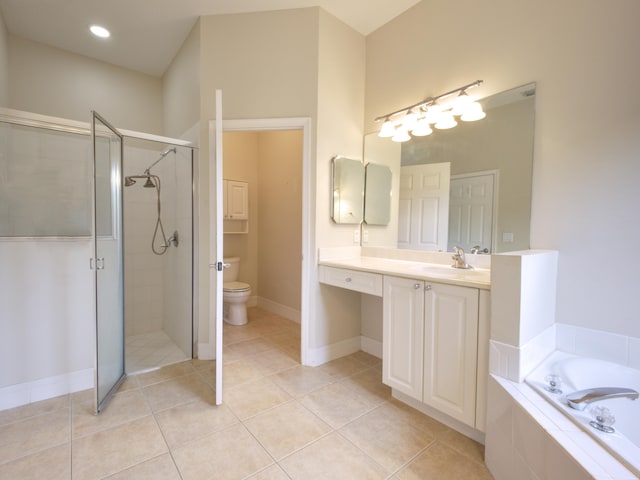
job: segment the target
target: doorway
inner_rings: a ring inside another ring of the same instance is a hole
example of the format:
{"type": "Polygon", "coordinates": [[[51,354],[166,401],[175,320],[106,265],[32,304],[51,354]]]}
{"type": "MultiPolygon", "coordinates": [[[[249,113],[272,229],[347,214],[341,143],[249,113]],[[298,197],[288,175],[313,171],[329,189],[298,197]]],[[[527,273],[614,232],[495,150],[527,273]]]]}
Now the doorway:
{"type": "MultiPolygon", "coordinates": [[[[311,230],[311,162],[310,119],[305,117],[298,118],[262,119],[221,121],[216,130],[216,121],[210,121],[209,127],[211,144],[212,165],[217,165],[215,172],[211,169],[209,178],[211,193],[217,190],[217,183],[222,184],[224,174],[221,158],[222,132],[254,132],[296,130],[302,130],[302,168],[301,191],[302,212],[301,247],[300,288],[301,360],[304,365],[308,360],[308,349],[310,333],[309,318],[309,289],[311,270],[310,262],[314,258],[312,245],[311,230]]],[[[221,260],[222,252],[218,253],[218,247],[222,246],[224,236],[222,230],[222,207],[218,208],[220,217],[211,237],[210,252],[210,269],[221,260]]],[[[216,350],[221,358],[222,348],[222,322],[214,315],[209,315],[209,343],[216,346],[216,350]]],[[[222,298],[222,278],[211,275],[210,292],[210,299],[217,302],[217,307],[209,308],[212,313],[221,308],[222,298]]],[[[220,366],[225,362],[219,362],[220,366]]]]}

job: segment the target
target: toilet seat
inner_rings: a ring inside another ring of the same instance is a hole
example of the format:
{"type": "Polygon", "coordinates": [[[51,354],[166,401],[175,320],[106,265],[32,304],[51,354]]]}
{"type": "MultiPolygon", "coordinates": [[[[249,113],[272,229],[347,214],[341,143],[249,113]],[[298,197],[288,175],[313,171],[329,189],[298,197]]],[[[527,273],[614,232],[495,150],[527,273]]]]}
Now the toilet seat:
{"type": "Polygon", "coordinates": [[[246,292],[250,291],[250,285],[246,283],[242,282],[232,281],[234,282],[227,282],[223,284],[223,292],[233,293],[237,293],[246,292]]]}

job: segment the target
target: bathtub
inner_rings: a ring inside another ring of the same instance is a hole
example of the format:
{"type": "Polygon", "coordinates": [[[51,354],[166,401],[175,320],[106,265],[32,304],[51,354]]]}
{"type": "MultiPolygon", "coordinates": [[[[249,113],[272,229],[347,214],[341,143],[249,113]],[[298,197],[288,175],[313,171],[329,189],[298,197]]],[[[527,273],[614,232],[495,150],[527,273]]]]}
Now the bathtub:
{"type": "Polygon", "coordinates": [[[561,352],[554,352],[524,380],[543,397],[598,442],[636,475],[640,478],[640,399],[632,401],[626,398],[609,399],[593,403],[581,411],[569,407],[565,396],[577,390],[601,387],[617,387],[630,388],[640,392],[640,371],[609,362],[572,355],[561,352]],[[598,406],[606,406],[615,417],[615,433],[604,433],[589,425],[592,419],[591,408],[598,406]],[[560,376],[562,393],[550,393],[545,387],[549,386],[548,375],[560,376]]]}

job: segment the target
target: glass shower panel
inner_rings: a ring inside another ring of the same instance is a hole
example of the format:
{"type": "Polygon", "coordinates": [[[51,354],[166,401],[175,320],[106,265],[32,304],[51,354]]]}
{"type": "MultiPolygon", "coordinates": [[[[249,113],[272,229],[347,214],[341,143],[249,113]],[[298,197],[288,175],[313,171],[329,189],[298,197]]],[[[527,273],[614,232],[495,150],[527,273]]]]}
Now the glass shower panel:
{"type": "Polygon", "coordinates": [[[94,239],[95,255],[93,259],[93,265],[95,273],[96,303],[96,362],[95,375],[96,401],[95,405],[96,413],[102,411],[111,397],[125,377],[124,346],[124,290],[122,220],[122,207],[121,203],[122,191],[122,161],[123,149],[122,136],[94,111],[92,126],[94,173],[94,239]]]}

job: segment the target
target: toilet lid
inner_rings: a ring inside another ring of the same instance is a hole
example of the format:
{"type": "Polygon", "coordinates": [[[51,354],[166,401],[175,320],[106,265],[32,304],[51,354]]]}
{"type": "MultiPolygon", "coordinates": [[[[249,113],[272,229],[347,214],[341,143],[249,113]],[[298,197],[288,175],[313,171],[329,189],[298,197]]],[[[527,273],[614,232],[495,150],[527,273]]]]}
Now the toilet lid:
{"type": "Polygon", "coordinates": [[[226,291],[233,292],[246,291],[250,290],[250,285],[246,283],[234,281],[235,282],[227,282],[223,284],[223,290],[226,291]]]}

